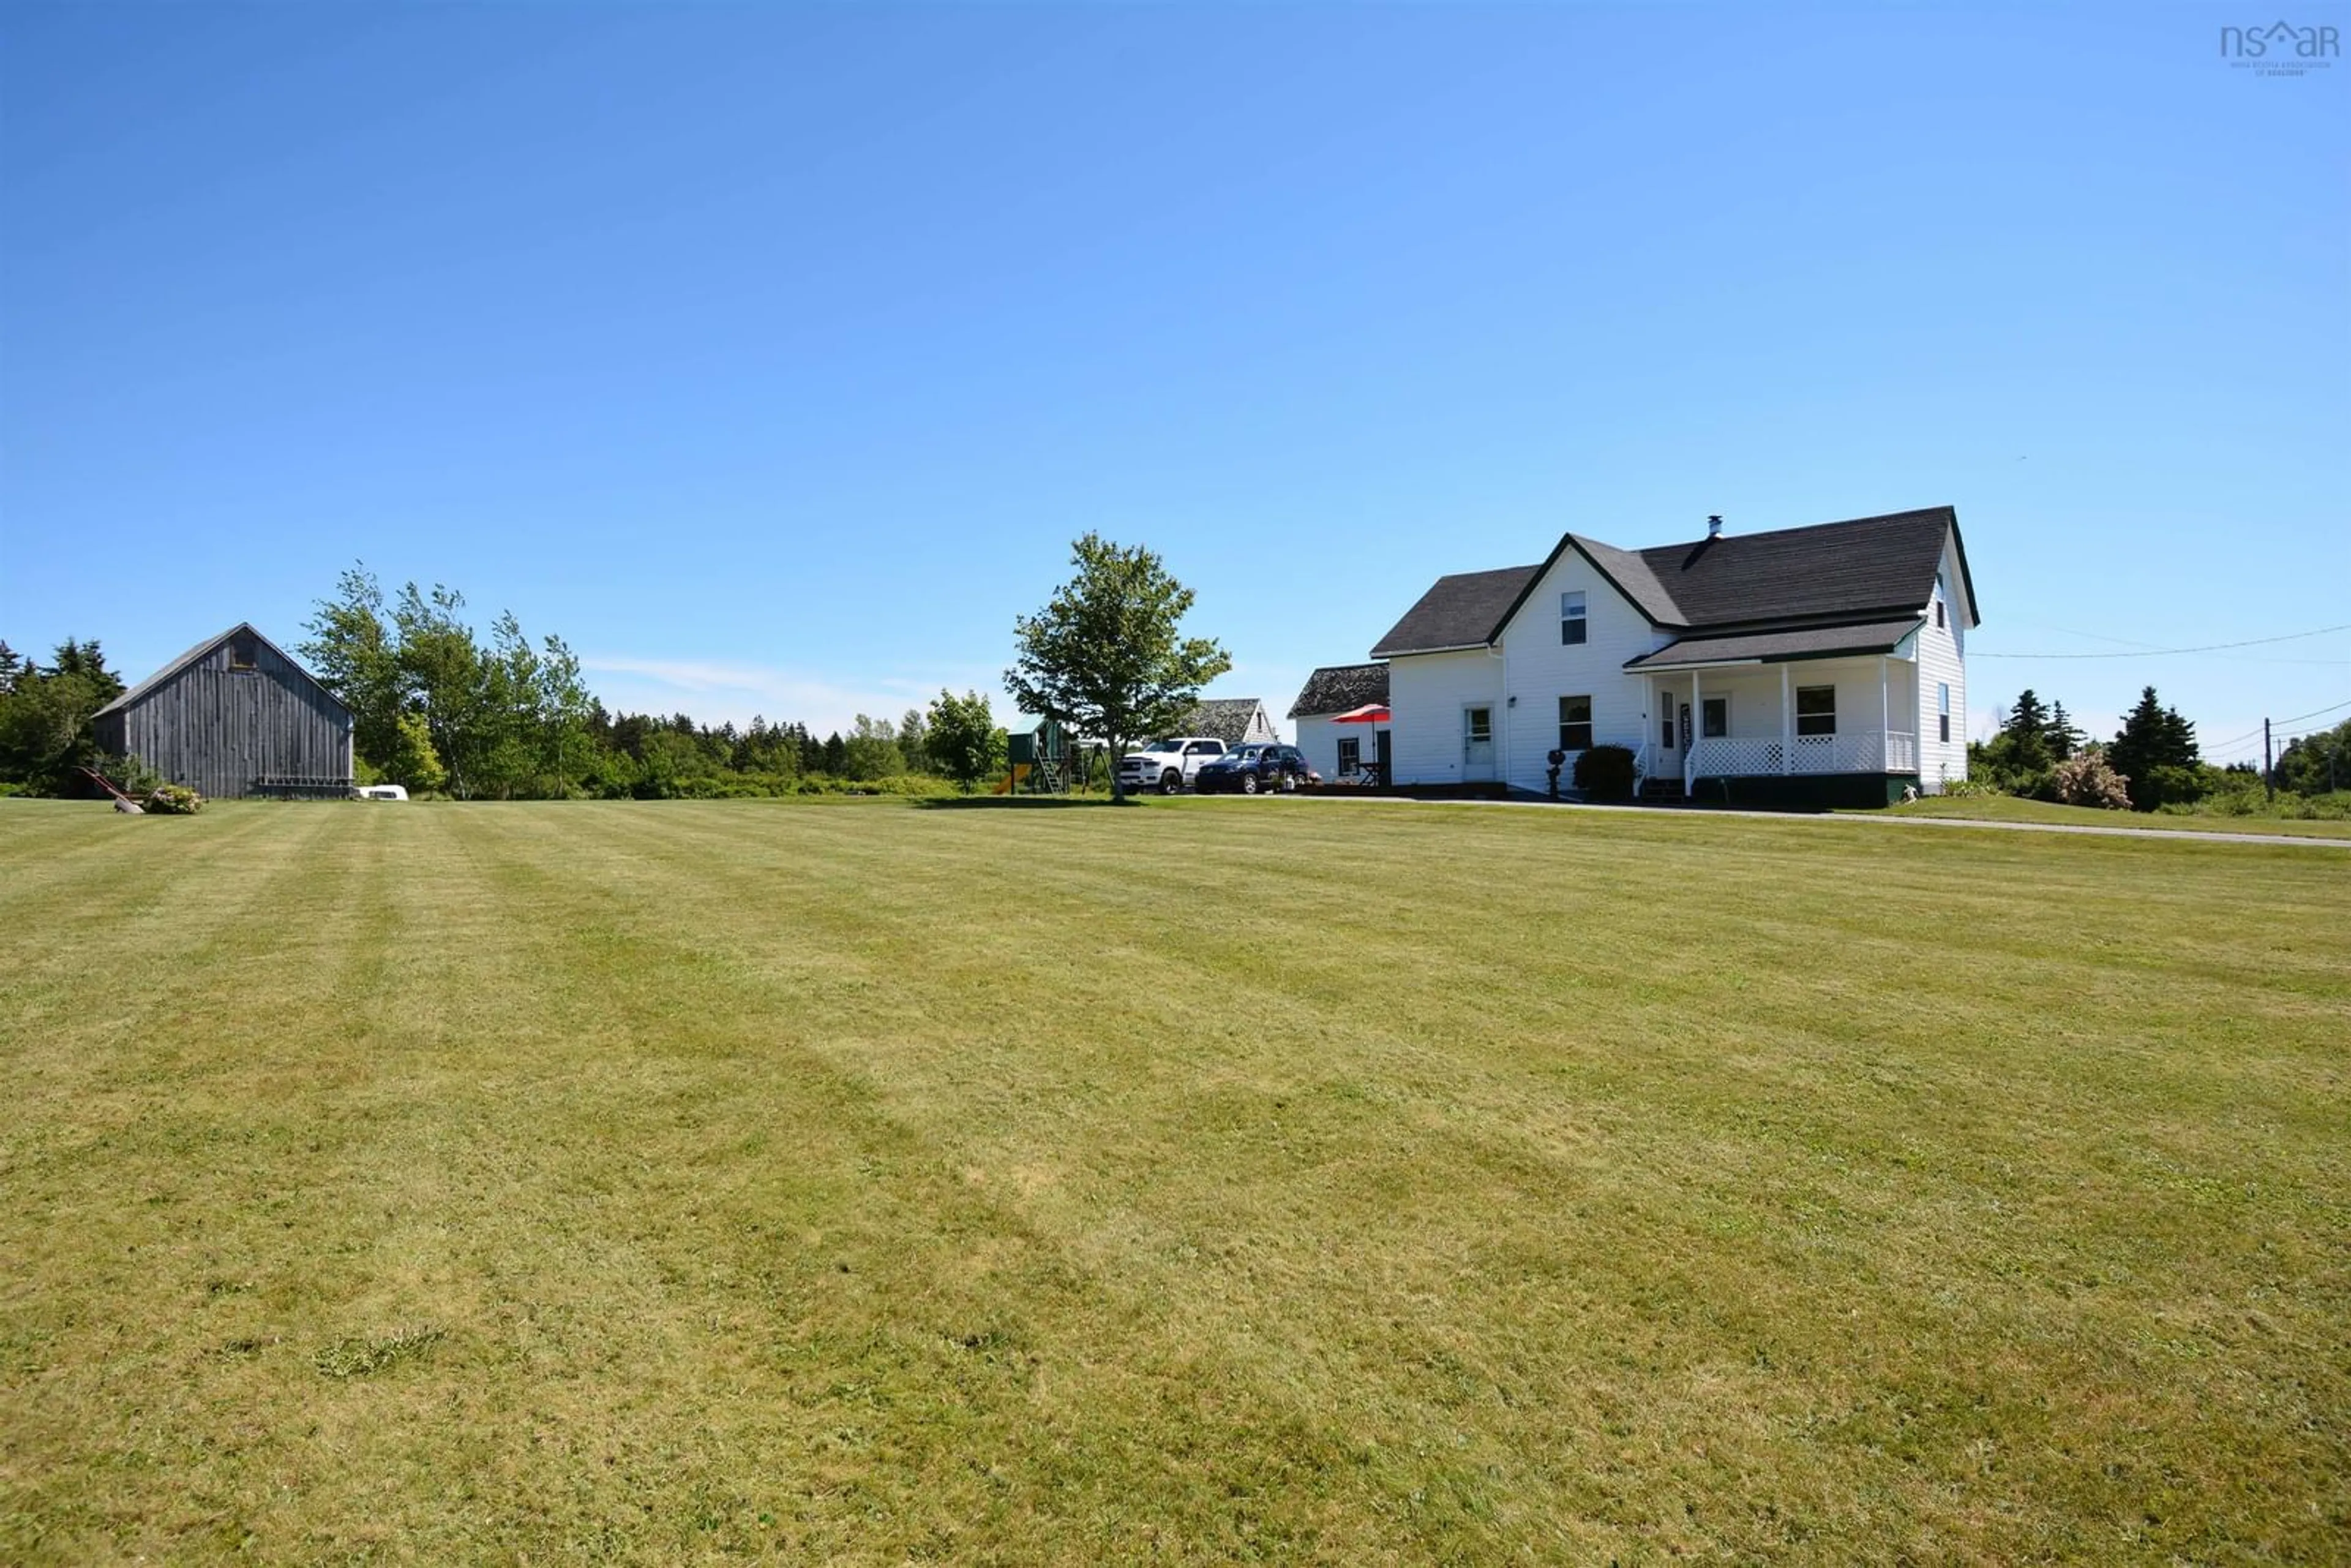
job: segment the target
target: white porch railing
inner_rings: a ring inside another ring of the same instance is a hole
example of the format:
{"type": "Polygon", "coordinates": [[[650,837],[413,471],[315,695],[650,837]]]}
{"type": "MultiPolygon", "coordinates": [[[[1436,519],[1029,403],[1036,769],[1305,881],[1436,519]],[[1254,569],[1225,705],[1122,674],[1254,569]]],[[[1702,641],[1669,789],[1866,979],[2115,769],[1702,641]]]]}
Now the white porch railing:
{"type": "Polygon", "coordinates": [[[1685,767],[1686,780],[1694,782],[1698,778],[1802,774],[1913,772],[1917,769],[1917,739],[1913,732],[1858,731],[1834,735],[1759,738],[1703,738],[1693,741],[1685,767]]]}

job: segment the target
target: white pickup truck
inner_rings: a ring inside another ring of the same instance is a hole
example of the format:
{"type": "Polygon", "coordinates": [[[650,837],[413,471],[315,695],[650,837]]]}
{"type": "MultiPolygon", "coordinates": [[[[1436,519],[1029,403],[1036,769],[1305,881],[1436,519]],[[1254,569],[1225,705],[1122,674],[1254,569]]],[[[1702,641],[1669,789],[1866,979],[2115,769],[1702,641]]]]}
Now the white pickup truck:
{"type": "Polygon", "coordinates": [[[1122,789],[1135,790],[1155,788],[1164,793],[1173,793],[1190,784],[1200,767],[1226,754],[1226,743],[1211,737],[1180,737],[1158,739],[1122,758],[1117,773],[1122,789]]]}

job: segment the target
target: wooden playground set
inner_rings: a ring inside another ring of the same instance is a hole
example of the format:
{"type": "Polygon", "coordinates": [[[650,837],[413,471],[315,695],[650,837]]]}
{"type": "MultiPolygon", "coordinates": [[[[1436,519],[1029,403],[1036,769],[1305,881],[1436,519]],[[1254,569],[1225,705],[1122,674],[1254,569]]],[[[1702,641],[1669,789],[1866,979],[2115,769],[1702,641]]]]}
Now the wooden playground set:
{"type": "Polygon", "coordinates": [[[1048,716],[1030,730],[1008,733],[1008,771],[991,788],[990,793],[1001,796],[1019,794],[1063,795],[1084,784],[1092,769],[1093,758],[1102,752],[1101,746],[1072,745],[1065,728],[1057,721],[1048,716]]]}

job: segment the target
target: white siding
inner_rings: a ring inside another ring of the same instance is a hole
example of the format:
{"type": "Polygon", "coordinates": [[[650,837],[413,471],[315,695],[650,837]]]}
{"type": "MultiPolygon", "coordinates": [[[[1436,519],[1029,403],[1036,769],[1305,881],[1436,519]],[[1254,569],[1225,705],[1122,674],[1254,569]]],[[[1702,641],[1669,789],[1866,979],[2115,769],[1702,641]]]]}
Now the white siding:
{"type": "Polygon", "coordinates": [[[1463,779],[1463,708],[1482,702],[1497,708],[1497,767],[1501,765],[1506,725],[1500,721],[1503,663],[1482,648],[1465,652],[1400,656],[1389,661],[1393,782],[1400,784],[1451,784],[1463,779]]]}
{"type": "Polygon", "coordinates": [[[1920,789],[1927,793],[1938,793],[1944,782],[1967,778],[1967,692],[1964,659],[1964,596],[1953,586],[1959,582],[1959,565],[1954,547],[1946,542],[1941,583],[1935,599],[1946,604],[1944,627],[1936,626],[1933,602],[1927,609],[1927,623],[1917,635],[1918,684],[1916,697],[1920,739],[1920,789]],[[1938,687],[1947,682],[1951,687],[1951,739],[1947,745],[1938,741],[1938,687]]]}
{"type": "MultiPolygon", "coordinates": [[[[1505,706],[1500,728],[1504,777],[1516,788],[1539,792],[1547,789],[1547,755],[1559,742],[1559,698],[1569,695],[1592,696],[1594,743],[1622,745],[1637,752],[1649,728],[1643,680],[1623,667],[1626,661],[1667,643],[1641,612],[1623,598],[1580,553],[1568,549],[1537,584],[1508,628],[1503,640],[1508,691],[1516,706],[1505,706]],[[1585,593],[1586,641],[1579,645],[1562,643],[1561,599],[1569,591],[1585,593]]],[[[1573,774],[1571,757],[1562,784],[1573,774]]]]}
{"type": "Polygon", "coordinates": [[[1358,741],[1362,761],[1368,766],[1377,761],[1377,733],[1391,725],[1361,723],[1333,724],[1328,717],[1302,716],[1296,719],[1297,745],[1311,767],[1327,779],[1338,777],[1338,741],[1349,738],[1358,741]]]}

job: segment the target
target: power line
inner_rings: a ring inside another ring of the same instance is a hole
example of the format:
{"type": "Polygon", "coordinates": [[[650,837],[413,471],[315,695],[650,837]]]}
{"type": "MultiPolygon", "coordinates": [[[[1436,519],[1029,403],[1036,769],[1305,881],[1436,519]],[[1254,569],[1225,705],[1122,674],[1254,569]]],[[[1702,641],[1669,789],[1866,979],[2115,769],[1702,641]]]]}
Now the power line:
{"type": "Polygon", "coordinates": [[[2347,707],[2351,707],[2351,698],[2305,714],[2293,716],[2276,721],[2279,725],[2287,725],[2298,722],[2303,719],[2318,716],[2347,707]]]}
{"type": "MultiPolygon", "coordinates": [[[[2017,622],[2025,630],[2048,632],[2112,643],[2149,653],[2161,653],[2167,651],[2153,643],[2073,628],[2055,627],[2043,623],[2017,622]]],[[[2236,655],[2230,661],[2284,664],[2316,665],[2330,667],[2351,667],[2351,660],[2285,658],[2270,658],[2258,655],[2236,655]]],[[[2022,657],[2031,655],[1992,654],[1978,656],[2004,657],[2022,657]]]]}
{"type": "Polygon", "coordinates": [[[1969,656],[1974,658],[2073,660],[2114,659],[2207,653],[2304,639],[2351,630],[2351,622],[2285,635],[2184,648],[2152,648],[2114,653],[1971,653],[1969,656]]]}

